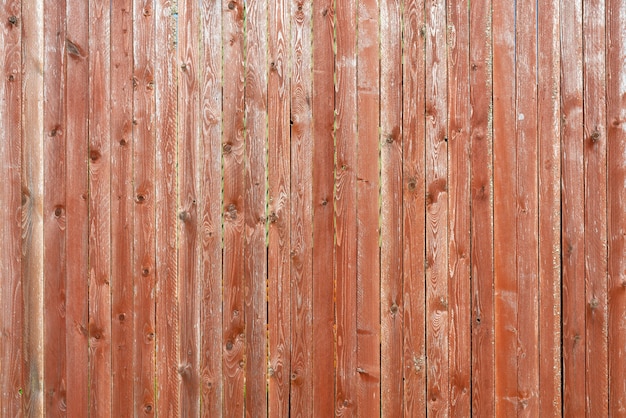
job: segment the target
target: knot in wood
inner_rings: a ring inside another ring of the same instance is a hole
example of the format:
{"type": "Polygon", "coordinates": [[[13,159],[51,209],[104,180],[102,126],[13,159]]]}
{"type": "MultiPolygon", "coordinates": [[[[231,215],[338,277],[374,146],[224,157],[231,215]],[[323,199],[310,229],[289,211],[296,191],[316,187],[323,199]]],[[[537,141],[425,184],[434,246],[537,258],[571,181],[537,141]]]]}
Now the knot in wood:
{"type": "Polygon", "coordinates": [[[12,25],[17,25],[18,20],[16,16],[13,15],[8,18],[8,22],[12,25]]]}

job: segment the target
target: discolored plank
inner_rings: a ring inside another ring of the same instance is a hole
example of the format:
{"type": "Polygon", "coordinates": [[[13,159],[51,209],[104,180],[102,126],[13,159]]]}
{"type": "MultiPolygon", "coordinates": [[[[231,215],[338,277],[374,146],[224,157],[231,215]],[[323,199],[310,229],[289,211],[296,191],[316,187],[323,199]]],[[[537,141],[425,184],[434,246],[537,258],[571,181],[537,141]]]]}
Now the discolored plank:
{"type": "Polygon", "coordinates": [[[333,281],[334,261],[333,193],[334,181],[334,99],[333,87],[334,65],[333,51],[334,39],[334,12],[332,0],[313,0],[313,84],[312,105],[313,127],[313,200],[313,339],[313,367],[317,372],[313,376],[313,416],[333,416],[335,409],[335,401],[334,386],[335,378],[333,342],[334,338],[334,285],[333,281]]]}
{"type": "MultiPolygon", "coordinates": [[[[380,311],[372,308],[380,306],[380,260],[379,237],[380,233],[379,216],[379,192],[380,188],[379,141],[380,83],[378,29],[379,31],[379,0],[369,0],[358,2],[358,22],[357,101],[358,124],[357,185],[357,302],[356,306],[357,323],[357,362],[358,382],[357,403],[360,408],[360,415],[365,416],[368,412],[380,409],[381,395],[381,350],[380,311]]],[[[401,343],[396,341],[401,350],[401,343]]]]}
{"type": "Polygon", "coordinates": [[[472,338],[471,342],[472,358],[472,413],[476,416],[495,416],[495,393],[494,370],[495,363],[494,340],[494,299],[493,286],[494,282],[493,259],[494,250],[493,223],[493,106],[492,95],[493,91],[492,68],[492,14],[491,1],[484,2],[471,2],[470,7],[470,78],[469,97],[471,109],[470,123],[471,217],[471,282],[472,338]]]}
{"type": "Polygon", "coordinates": [[[403,141],[403,194],[402,198],[403,210],[402,236],[403,252],[403,298],[404,404],[404,416],[426,416],[426,375],[425,292],[425,175],[426,171],[425,146],[425,99],[425,79],[426,75],[425,56],[426,31],[424,2],[419,0],[409,0],[404,2],[403,15],[404,62],[411,64],[403,66],[402,100],[403,109],[412,109],[403,113],[402,123],[403,141]]]}

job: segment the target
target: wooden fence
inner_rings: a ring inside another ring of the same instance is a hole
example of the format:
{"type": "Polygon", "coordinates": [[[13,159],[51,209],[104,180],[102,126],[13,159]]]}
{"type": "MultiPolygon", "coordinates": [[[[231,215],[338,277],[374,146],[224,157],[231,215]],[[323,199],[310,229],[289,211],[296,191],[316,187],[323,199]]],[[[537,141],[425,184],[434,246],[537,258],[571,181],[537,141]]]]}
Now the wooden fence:
{"type": "Polygon", "coordinates": [[[169,416],[243,417],[420,416],[626,416],[626,3],[622,0],[111,0],[4,0],[0,8],[0,416],[96,417],[169,416]]]}

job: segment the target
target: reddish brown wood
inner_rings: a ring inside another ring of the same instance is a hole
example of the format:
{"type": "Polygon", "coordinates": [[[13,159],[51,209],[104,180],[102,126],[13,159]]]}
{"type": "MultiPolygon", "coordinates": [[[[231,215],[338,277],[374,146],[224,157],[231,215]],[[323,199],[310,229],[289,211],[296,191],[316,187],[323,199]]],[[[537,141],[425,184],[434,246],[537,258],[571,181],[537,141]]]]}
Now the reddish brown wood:
{"type": "Polygon", "coordinates": [[[585,398],[580,394],[585,393],[585,313],[586,309],[584,279],[584,207],[583,118],[582,17],[582,1],[561,2],[560,12],[561,20],[561,56],[565,58],[561,62],[561,111],[562,221],[562,304],[563,308],[562,329],[563,383],[563,411],[565,416],[582,416],[585,412],[585,398]]]}
{"type": "Polygon", "coordinates": [[[559,65],[559,1],[551,0],[546,6],[538,9],[537,104],[538,127],[539,223],[539,296],[539,415],[558,417],[562,416],[561,367],[561,286],[560,215],[561,206],[560,193],[560,110],[558,96],[560,90],[559,65]]]}
{"type": "Polygon", "coordinates": [[[244,209],[244,136],[244,32],[244,2],[224,0],[222,8],[222,19],[223,67],[225,71],[223,75],[223,238],[223,303],[222,307],[223,325],[223,352],[224,416],[242,416],[244,408],[244,293],[242,278],[244,270],[243,257],[244,209]]]}
{"type": "Polygon", "coordinates": [[[494,233],[494,274],[495,342],[495,413],[499,416],[512,416],[517,414],[517,375],[511,371],[517,369],[518,307],[518,293],[516,267],[517,249],[516,245],[517,227],[515,215],[517,210],[515,195],[516,191],[516,169],[517,165],[515,141],[515,72],[515,11],[514,4],[493,2],[493,137],[494,233]]]}
{"type": "Polygon", "coordinates": [[[134,293],[134,355],[135,359],[134,388],[134,413],[146,416],[154,416],[155,404],[155,311],[154,300],[155,278],[155,140],[154,132],[155,124],[154,71],[155,43],[154,33],[155,22],[153,0],[135,0],[133,4],[134,27],[133,72],[133,194],[134,201],[133,262],[132,270],[134,293]]]}
{"type": "Polygon", "coordinates": [[[485,2],[471,2],[470,7],[470,84],[469,97],[471,109],[470,125],[471,215],[471,284],[472,338],[471,342],[472,358],[472,413],[476,416],[495,416],[495,390],[494,373],[495,357],[494,346],[493,235],[493,109],[492,95],[493,91],[492,68],[492,35],[491,26],[492,20],[491,1],[485,2]]]}
{"type": "Polygon", "coordinates": [[[404,61],[412,64],[403,66],[402,98],[403,114],[402,121],[403,143],[403,221],[402,225],[403,247],[403,300],[404,400],[404,416],[426,416],[426,345],[425,322],[425,177],[425,86],[426,69],[425,64],[425,15],[424,2],[420,0],[410,0],[404,2],[403,17],[404,61]]]}
{"type": "MultiPolygon", "coordinates": [[[[356,260],[357,274],[357,361],[358,383],[357,402],[362,416],[379,409],[381,400],[381,325],[380,311],[372,308],[380,306],[380,256],[379,241],[380,231],[379,212],[380,174],[379,155],[380,151],[379,142],[380,89],[379,50],[378,36],[379,26],[379,0],[359,1],[358,8],[358,19],[357,104],[358,121],[357,185],[357,256],[356,260]]],[[[384,365],[393,367],[394,363],[389,363],[384,365]]],[[[396,341],[401,349],[402,344],[396,341]]]]}
{"type": "Polygon", "coordinates": [[[334,15],[333,2],[329,0],[313,0],[313,84],[312,105],[313,127],[313,201],[313,324],[313,370],[324,370],[324,373],[315,372],[313,376],[313,416],[334,416],[335,400],[334,388],[335,377],[333,343],[334,335],[334,293],[333,278],[334,264],[333,193],[334,181],[333,177],[334,157],[333,137],[334,117],[333,111],[334,107],[333,79],[334,69],[333,47],[334,39],[334,15]]]}

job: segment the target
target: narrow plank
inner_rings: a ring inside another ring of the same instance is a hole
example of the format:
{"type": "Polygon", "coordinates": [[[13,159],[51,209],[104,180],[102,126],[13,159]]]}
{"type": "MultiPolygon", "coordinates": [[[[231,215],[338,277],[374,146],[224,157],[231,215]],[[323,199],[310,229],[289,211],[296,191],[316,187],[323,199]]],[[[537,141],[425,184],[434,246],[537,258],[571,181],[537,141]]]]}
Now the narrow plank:
{"type": "Polygon", "coordinates": [[[356,416],[358,411],[357,396],[356,322],[356,174],[357,167],[356,126],[357,115],[356,110],[356,4],[349,2],[336,4],[335,26],[336,36],[335,80],[335,155],[335,234],[334,277],[336,289],[335,313],[336,317],[336,339],[335,416],[356,416]]]}
{"type": "Polygon", "coordinates": [[[155,32],[154,2],[150,0],[135,0],[133,4],[134,23],[133,28],[133,193],[134,202],[133,249],[134,313],[134,359],[135,365],[134,388],[134,412],[146,416],[154,416],[155,396],[154,382],[155,376],[155,309],[154,300],[155,278],[155,140],[154,132],[155,122],[154,80],[155,32]]]}
{"type": "Polygon", "coordinates": [[[110,44],[110,143],[109,147],[111,170],[110,184],[111,250],[111,362],[113,391],[111,397],[111,416],[132,416],[134,403],[133,380],[135,373],[133,351],[134,338],[133,265],[133,189],[132,185],[133,171],[132,153],[133,145],[132,129],[133,111],[133,92],[132,88],[133,54],[132,0],[115,0],[112,5],[110,13],[111,21],[116,23],[110,25],[111,40],[116,40],[110,44]]]}
{"type": "Polygon", "coordinates": [[[221,2],[205,1],[201,4],[201,30],[203,56],[201,90],[202,139],[200,190],[203,205],[200,234],[202,263],[202,298],[200,318],[201,324],[201,348],[200,352],[201,382],[201,415],[207,417],[219,417],[222,413],[222,352],[221,348],[222,322],[221,312],[222,306],[222,227],[221,206],[222,178],[221,169],[222,147],[222,49],[221,45],[222,27],[221,2]]]}
{"type": "Polygon", "coordinates": [[[448,201],[447,162],[448,156],[447,137],[447,69],[446,52],[447,34],[445,5],[440,2],[428,0],[426,4],[426,69],[426,166],[426,286],[427,374],[427,414],[447,416],[449,412],[449,340],[450,302],[448,294],[448,253],[447,249],[448,201]]]}
{"type": "Polygon", "coordinates": [[[65,61],[66,36],[65,31],[65,3],[57,2],[44,2],[44,14],[47,18],[44,28],[44,63],[45,67],[44,80],[44,175],[44,249],[43,262],[46,267],[44,275],[44,287],[46,312],[44,318],[44,337],[46,343],[44,349],[44,409],[50,416],[58,416],[65,410],[67,385],[66,370],[66,346],[67,332],[65,316],[66,306],[66,270],[66,227],[67,223],[66,174],[67,169],[66,148],[66,136],[68,132],[66,128],[65,61]]]}
{"type": "Polygon", "coordinates": [[[332,0],[313,0],[313,92],[312,96],[313,132],[313,202],[313,300],[313,368],[317,371],[313,377],[313,416],[333,416],[335,409],[335,377],[333,344],[334,336],[334,285],[333,281],[334,261],[333,193],[334,181],[334,96],[333,92],[334,62],[333,50],[334,40],[334,11],[332,0]]]}
{"type": "Polygon", "coordinates": [[[22,2],[22,95],[22,121],[29,121],[22,124],[22,153],[21,160],[22,194],[22,258],[23,262],[22,277],[25,306],[24,359],[25,366],[22,371],[24,384],[23,411],[25,416],[42,416],[44,411],[44,394],[43,389],[44,367],[44,306],[43,302],[44,254],[44,216],[43,212],[44,170],[44,143],[43,106],[44,78],[41,65],[44,61],[44,27],[39,23],[43,20],[44,4],[43,0],[22,2]]]}
{"type": "Polygon", "coordinates": [[[538,128],[539,214],[539,359],[539,416],[562,417],[562,403],[561,380],[562,376],[561,355],[561,257],[560,234],[561,227],[560,166],[560,117],[559,96],[560,90],[559,21],[559,1],[552,0],[538,10],[537,102],[538,128]]]}
{"type": "Polygon", "coordinates": [[[312,416],[312,378],[314,371],[311,364],[313,343],[312,336],[312,213],[312,181],[313,153],[311,113],[312,78],[311,73],[311,1],[300,0],[292,3],[291,10],[291,169],[291,205],[290,224],[291,272],[291,372],[290,417],[312,416]]]}
{"type": "Polygon", "coordinates": [[[493,32],[493,138],[494,248],[494,257],[495,361],[495,412],[497,416],[512,416],[517,414],[517,374],[510,371],[517,370],[517,360],[518,316],[517,309],[518,294],[516,270],[517,249],[516,244],[517,228],[515,215],[517,210],[515,197],[516,181],[515,115],[513,110],[515,106],[515,11],[514,4],[494,3],[492,12],[493,32]]]}
{"type": "Polygon", "coordinates": [[[178,268],[179,286],[178,293],[186,300],[179,313],[180,333],[180,365],[181,383],[180,396],[181,416],[198,416],[200,411],[200,323],[202,268],[202,244],[200,234],[203,220],[205,204],[200,186],[200,176],[202,172],[202,156],[200,107],[200,76],[203,71],[199,53],[200,18],[199,1],[179,1],[178,59],[180,68],[178,75],[178,117],[179,139],[178,156],[179,178],[179,263],[178,268]]]}
{"type": "Polygon", "coordinates": [[[471,261],[472,299],[471,303],[472,317],[472,338],[471,342],[472,358],[472,413],[476,416],[495,416],[495,404],[494,297],[493,289],[494,281],[493,258],[494,254],[493,193],[493,121],[492,36],[492,1],[470,3],[470,82],[469,97],[471,109],[470,123],[471,217],[471,261]]]}
{"type": "MultiPolygon", "coordinates": [[[[4,371],[0,381],[0,412],[5,416],[19,416],[26,413],[27,401],[30,394],[28,368],[25,362],[28,358],[22,350],[25,338],[24,331],[24,296],[28,291],[24,289],[22,278],[22,269],[28,267],[28,261],[22,262],[22,214],[21,169],[22,133],[22,76],[21,33],[22,29],[21,2],[15,0],[6,2],[2,6],[2,28],[0,32],[2,43],[0,50],[2,78],[0,85],[0,126],[4,139],[0,147],[0,174],[4,180],[0,189],[0,199],[3,221],[0,230],[3,238],[0,249],[4,258],[0,270],[3,284],[0,293],[0,300],[3,318],[0,322],[0,366],[4,371]],[[27,397],[21,397],[25,391],[27,397]]],[[[25,192],[24,199],[30,198],[25,192]]]]}
{"type": "Polygon", "coordinates": [[[539,381],[538,318],[538,219],[537,160],[538,156],[537,143],[537,71],[536,50],[537,46],[536,29],[537,20],[536,9],[536,2],[529,0],[516,2],[516,115],[516,144],[517,166],[515,174],[517,187],[515,196],[517,235],[516,234],[517,257],[516,261],[518,330],[517,371],[517,380],[518,416],[534,417],[538,415],[539,381]]]}
{"type": "Polygon", "coordinates": [[[584,207],[583,124],[582,1],[562,2],[560,6],[561,25],[561,136],[562,198],[562,311],[563,401],[563,412],[565,416],[582,416],[585,412],[585,398],[580,394],[585,393],[585,310],[584,261],[584,207]]]}
{"type": "Polygon", "coordinates": [[[267,416],[267,349],[266,332],[267,314],[266,297],[267,257],[265,240],[266,198],[266,172],[265,167],[267,132],[267,5],[264,0],[246,0],[246,43],[245,116],[246,126],[244,159],[245,163],[244,184],[244,261],[245,343],[245,414],[249,417],[259,417],[267,416]]]}
{"type": "Polygon", "coordinates": [[[91,1],[89,5],[89,158],[89,329],[90,336],[89,353],[89,414],[95,416],[110,416],[112,404],[111,349],[111,294],[110,290],[111,266],[111,239],[110,200],[111,181],[110,112],[110,6],[104,7],[102,2],[91,1]]]}
{"type": "MultiPolygon", "coordinates": [[[[156,253],[155,257],[156,305],[156,362],[159,366],[156,370],[156,415],[176,417],[180,415],[181,387],[181,375],[179,374],[180,336],[178,285],[178,251],[177,232],[179,219],[177,215],[178,172],[177,167],[177,88],[178,82],[176,46],[177,34],[177,1],[160,0],[155,3],[156,24],[155,31],[155,102],[156,168],[160,174],[155,177],[155,193],[156,210],[155,229],[156,253]]],[[[128,197],[133,190],[124,189],[128,197]]],[[[129,131],[123,131],[128,135],[129,131]]]]}
{"type": "MultiPolygon", "coordinates": [[[[357,362],[358,382],[357,403],[360,409],[359,413],[362,417],[381,408],[381,325],[380,311],[372,308],[380,306],[380,257],[379,242],[380,228],[379,213],[380,174],[379,153],[380,78],[379,59],[379,0],[369,0],[358,2],[357,99],[358,126],[357,185],[357,257],[356,261],[357,273],[357,362]]],[[[394,341],[401,348],[401,342],[394,341]]]]}
{"type": "Polygon", "coordinates": [[[470,11],[465,0],[447,2],[448,50],[447,56],[448,96],[448,180],[449,184],[448,205],[448,255],[449,341],[450,407],[449,412],[450,416],[470,416],[471,406],[471,314],[470,281],[470,144],[469,70],[470,11]]]}
{"type": "Polygon", "coordinates": [[[403,407],[403,392],[402,375],[403,371],[402,334],[403,321],[402,266],[402,240],[402,153],[403,147],[402,124],[402,26],[401,1],[393,1],[381,2],[380,9],[380,167],[381,211],[380,215],[381,231],[380,266],[381,364],[381,407],[384,415],[401,416],[403,407]]]}
{"type": "Polygon", "coordinates": [[[605,0],[594,0],[585,2],[583,8],[583,125],[584,145],[583,149],[584,163],[584,226],[585,308],[586,358],[585,378],[586,390],[586,413],[590,416],[608,416],[608,334],[607,279],[607,169],[606,142],[606,77],[605,0]]]}
{"type": "Polygon", "coordinates": [[[291,320],[290,215],[291,211],[290,170],[291,153],[290,142],[290,84],[289,80],[290,62],[290,10],[286,1],[278,0],[269,3],[269,27],[273,28],[268,35],[269,72],[268,79],[268,230],[268,316],[269,350],[268,416],[288,416],[290,412],[291,320]]]}
{"type": "Polygon", "coordinates": [[[87,372],[89,365],[89,345],[103,335],[95,330],[91,334],[88,323],[89,233],[89,175],[88,171],[89,145],[88,141],[89,129],[88,123],[89,115],[89,2],[67,2],[65,21],[66,29],[64,48],[59,50],[64,53],[66,77],[61,87],[65,88],[66,102],[66,122],[65,137],[65,148],[67,168],[66,173],[66,209],[65,224],[66,248],[66,282],[65,325],[67,334],[66,339],[66,402],[60,406],[63,415],[72,416],[87,416],[89,408],[89,378],[87,372]]]}
{"type": "Polygon", "coordinates": [[[622,70],[626,57],[626,3],[618,1],[610,0],[606,2],[606,13],[607,55],[606,66],[607,82],[606,86],[607,114],[607,172],[609,180],[607,194],[608,220],[607,224],[608,252],[608,297],[609,357],[609,415],[617,416],[626,414],[626,373],[624,369],[624,360],[626,356],[626,329],[624,325],[624,312],[626,312],[626,248],[626,216],[626,157],[626,84],[626,73],[622,70]]]}
{"type": "Polygon", "coordinates": [[[421,0],[408,0],[404,2],[403,15],[403,60],[410,65],[403,65],[402,95],[403,117],[402,121],[403,143],[403,193],[402,197],[403,211],[402,235],[403,251],[403,311],[404,389],[404,415],[408,417],[426,417],[426,372],[425,264],[425,186],[426,161],[425,156],[425,99],[425,80],[426,76],[425,57],[426,30],[425,21],[425,3],[421,0]]]}
{"type": "Polygon", "coordinates": [[[245,75],[244,58],[244,3],[240,1],[223,0],[222,40],[223,48],[223,68],[228,70],[223,73],[223,215],[224,219],[223,236],[223,344],[224,416],[243,416],[244,406],[244,323],[243,252],[244,214],[244,178],[243,174],[244,154],[244,79],[245,75]]]}

